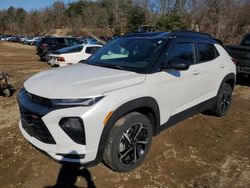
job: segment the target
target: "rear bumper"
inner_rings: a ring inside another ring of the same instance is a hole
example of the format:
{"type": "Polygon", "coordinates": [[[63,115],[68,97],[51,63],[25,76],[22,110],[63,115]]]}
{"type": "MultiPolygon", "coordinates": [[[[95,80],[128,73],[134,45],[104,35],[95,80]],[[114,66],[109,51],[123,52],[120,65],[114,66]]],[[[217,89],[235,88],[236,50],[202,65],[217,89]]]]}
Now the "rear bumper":
{"type": "Polygon", "coordinates": [[[237,73],[241,73],[250,74],[250,67],[237,66],[237,73]]]}
{"type": "Polygon", "coordinates": [[[49,60],[48,63],[49,64],[53,67],[59,67],[66,66],[69,64],[60,62],[53,60],[49,60]]]}

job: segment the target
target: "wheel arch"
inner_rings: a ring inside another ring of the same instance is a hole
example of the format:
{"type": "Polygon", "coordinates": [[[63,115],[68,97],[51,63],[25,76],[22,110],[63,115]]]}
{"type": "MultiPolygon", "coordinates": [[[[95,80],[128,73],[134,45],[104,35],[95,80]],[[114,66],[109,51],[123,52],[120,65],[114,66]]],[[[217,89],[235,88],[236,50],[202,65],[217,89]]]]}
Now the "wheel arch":
{"type": "Polygon", "coordinates": [[[136,111],[141,113],[147,116],[152,124],[153,132],[154,136],[157,132],[157,128],[159,127],[160,123],[160,114],[158,104],[156,100],[154,98],[150,97],[145,97],[141,98],[135,99],[124,104],[115,110],[105,125],[100,138],[97,155],[95,161],[96,162],[101,162],[105,148],[106,142],[110,132],[114,125],[117,120],[123,116],[133,111],[136,111]]]}
{"type": "Polygon", "coordinates": [[[228,83],[232,88],[232,90],[233,90],[236,83],[236,75],[233,73],[229,73],[231,74],[227,74],[223,79],[218,90],[219,93],[219,89],[220,89],[222,84],[224,83],[228,83]]]}

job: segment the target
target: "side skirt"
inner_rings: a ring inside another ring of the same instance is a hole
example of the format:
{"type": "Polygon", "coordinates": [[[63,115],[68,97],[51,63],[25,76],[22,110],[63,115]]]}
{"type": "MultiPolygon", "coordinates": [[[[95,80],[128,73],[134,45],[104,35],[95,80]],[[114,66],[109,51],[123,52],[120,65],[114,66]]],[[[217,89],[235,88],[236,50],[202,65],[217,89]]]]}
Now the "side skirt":
{"type": "Polygon", "coordinates": [[[187,118],[197,114],[205,111],[212,108],[214,105],[216,101],[216,97],[214,97],[210,99],[195,106],[181,112],[170,117],[168,121],[165,123],[156,128],[156,134],[158,134],[162,131],[174,125],[183,120],[187,119],[187,118]]]}

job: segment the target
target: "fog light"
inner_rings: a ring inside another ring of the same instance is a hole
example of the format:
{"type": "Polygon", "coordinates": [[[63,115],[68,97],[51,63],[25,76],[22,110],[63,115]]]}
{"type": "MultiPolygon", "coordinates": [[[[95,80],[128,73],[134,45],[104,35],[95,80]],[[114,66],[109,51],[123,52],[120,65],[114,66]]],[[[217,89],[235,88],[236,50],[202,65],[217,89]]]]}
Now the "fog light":
{"type": "Polygon", "coordinates": [[[81,118],[77,117],[68,117],[66,118],[62,118],[59,123],[59,125],[70,138],[75,142],[79,144],[85,145],[86,144],[85,137],[85,132],[83,122],[81,118]]]}

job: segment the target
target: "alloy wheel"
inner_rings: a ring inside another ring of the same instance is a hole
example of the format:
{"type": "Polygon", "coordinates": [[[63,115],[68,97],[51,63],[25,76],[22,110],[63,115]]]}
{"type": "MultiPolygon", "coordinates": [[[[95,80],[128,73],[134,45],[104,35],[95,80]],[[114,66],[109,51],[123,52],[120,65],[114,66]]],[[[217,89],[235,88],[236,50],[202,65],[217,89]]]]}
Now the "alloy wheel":
{"type": "Polygon", "coordinates": [[[141,123],[137,123],[129,127],[123,134],[120,140],[118,152],[118,156],[121,163],[126,166],[131,165],[137,162],[144,154],[146,149],[147,149],[149,141],[149,133],[147,128],[141,123]]]}

